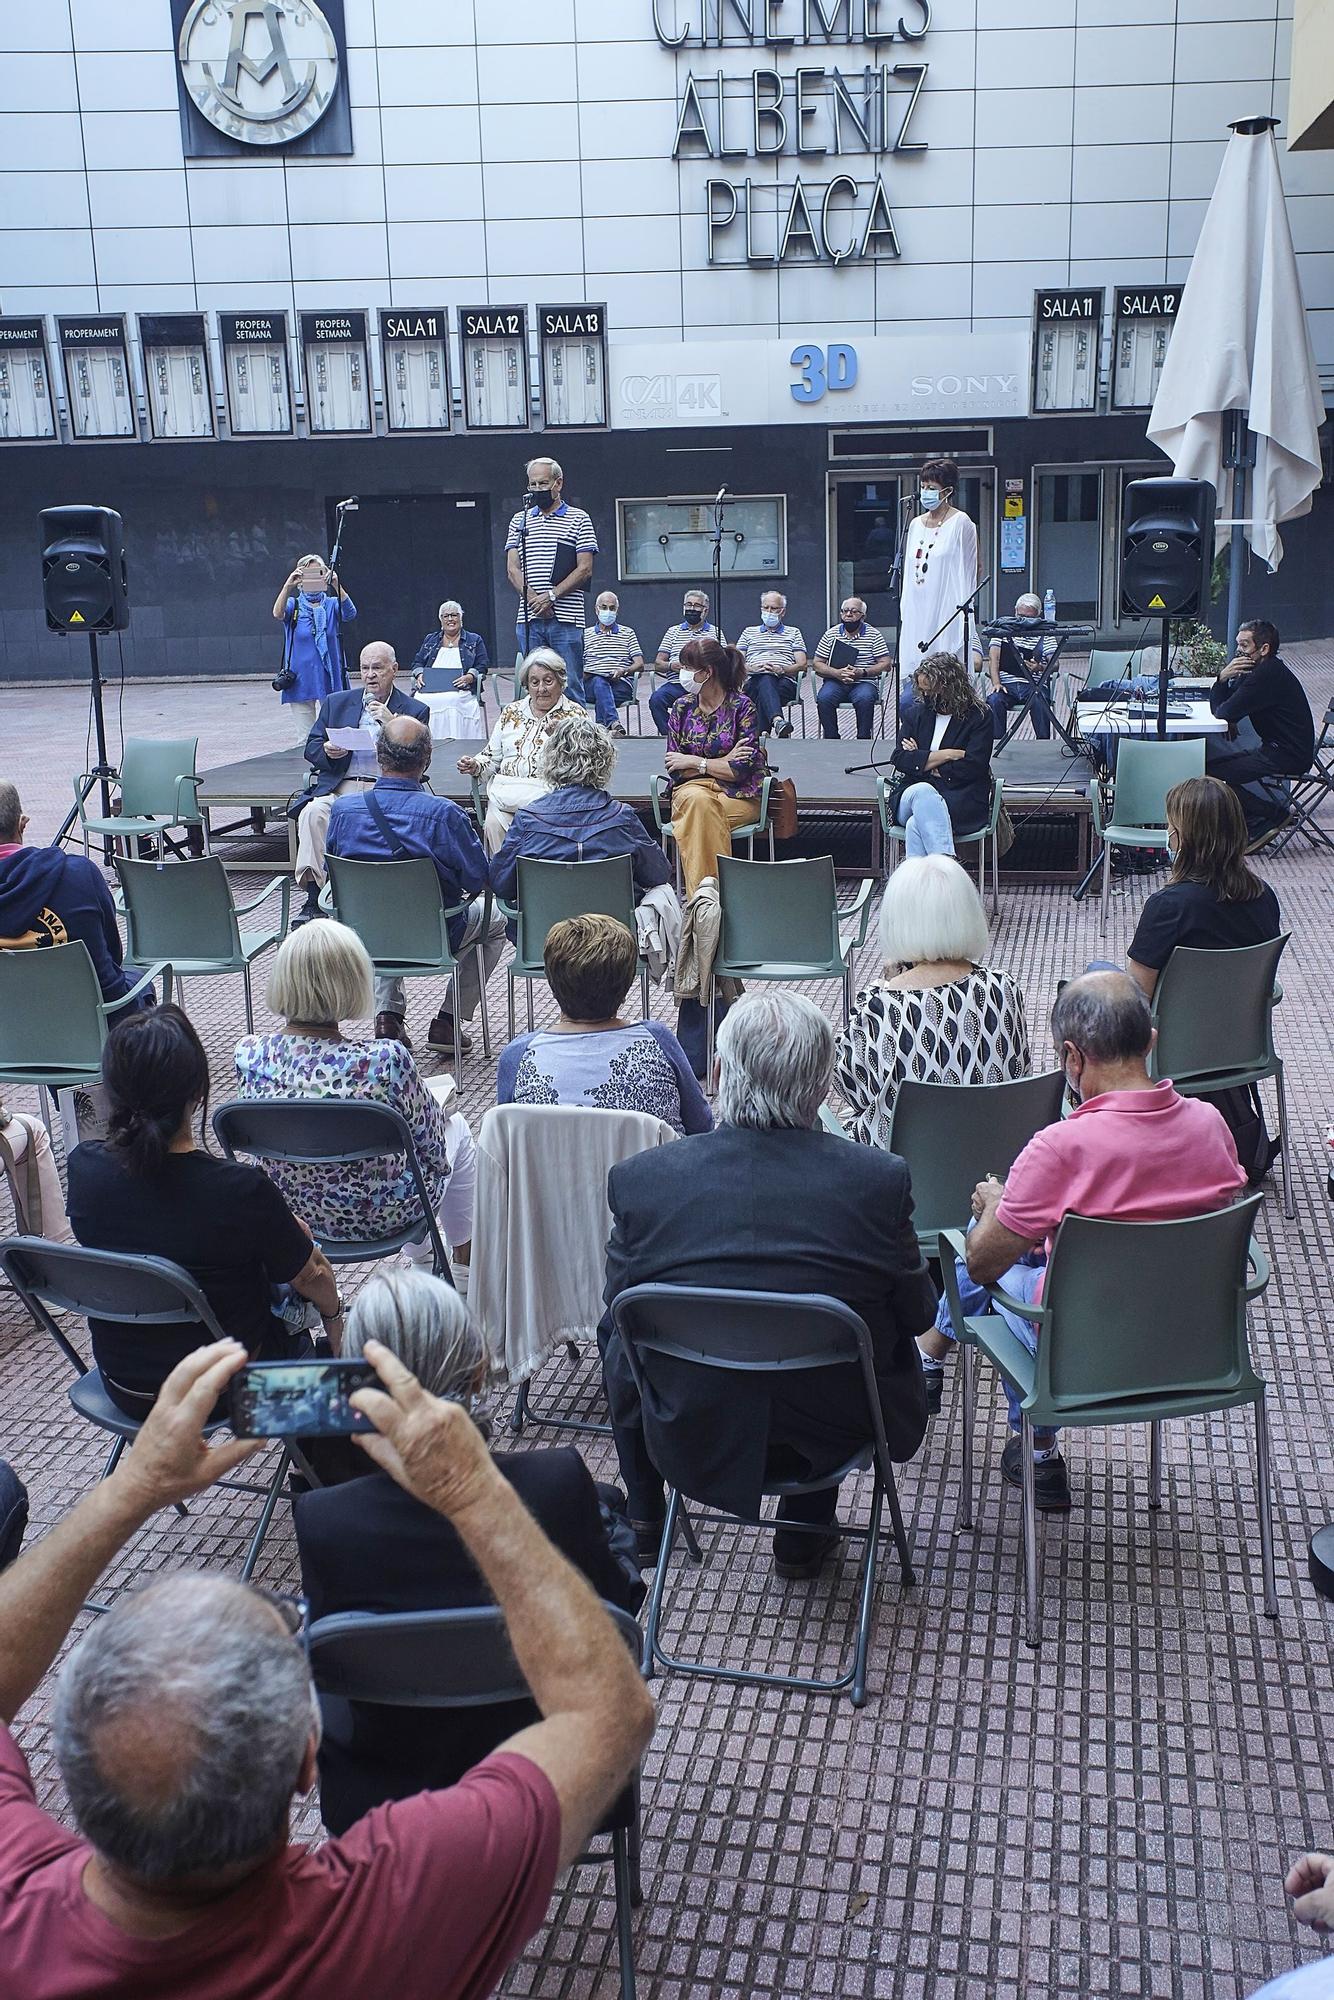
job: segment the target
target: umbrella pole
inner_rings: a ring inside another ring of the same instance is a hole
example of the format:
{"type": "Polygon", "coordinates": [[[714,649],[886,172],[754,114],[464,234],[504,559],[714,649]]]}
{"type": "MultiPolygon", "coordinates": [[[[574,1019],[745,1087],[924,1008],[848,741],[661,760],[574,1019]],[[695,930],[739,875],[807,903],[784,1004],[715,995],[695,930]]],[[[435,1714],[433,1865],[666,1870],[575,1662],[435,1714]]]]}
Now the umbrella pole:
{"type": "Polygon", "coordinates": [[[1230,548],[1227,605],[1227,623],[1223,641],[1229,648],[1233,645],[1241,613],[1241,589],[1248,478],[1248,467],[1253,461],[1253,450],[1248,427],[1248,412],[1234,410],[1231,414],[1231,433],[1228,456],[1232,471],[1230,548]]]}

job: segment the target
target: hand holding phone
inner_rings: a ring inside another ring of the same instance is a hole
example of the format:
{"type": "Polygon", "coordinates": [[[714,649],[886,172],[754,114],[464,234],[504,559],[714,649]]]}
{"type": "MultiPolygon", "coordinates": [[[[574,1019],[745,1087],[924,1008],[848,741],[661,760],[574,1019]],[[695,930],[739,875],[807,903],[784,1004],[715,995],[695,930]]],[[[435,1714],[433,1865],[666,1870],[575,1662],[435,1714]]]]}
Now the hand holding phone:
{"type": "Polygon", "coordinates": [[[369,1362],[358,1358],[248,1363],[232,1380],[230,1391],[230,1425],[237,1438],[345,1436],[373,1430],[370,1420],[352,1407],[349,1399],[356,1390],[378,1386],[378,1376],[369,1362]]]}

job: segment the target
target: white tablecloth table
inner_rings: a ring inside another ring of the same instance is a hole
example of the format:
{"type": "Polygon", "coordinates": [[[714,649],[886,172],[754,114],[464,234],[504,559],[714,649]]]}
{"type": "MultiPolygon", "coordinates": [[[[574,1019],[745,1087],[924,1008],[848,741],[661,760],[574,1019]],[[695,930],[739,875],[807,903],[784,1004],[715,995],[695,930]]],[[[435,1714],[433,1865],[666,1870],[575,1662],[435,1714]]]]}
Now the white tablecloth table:
{"type": "MultiPolygon", "coordinates": [[[[1157,702],[1151,699],[1132,706],[1124,701],[1111,702],[1103,706],[1089,702],[1078,703],[1079,732],[1084,736],[1157,737],[1157,702]]],[[[1207,700],[1180,700],[1169,700],[1168,736],[1185,738],[1226,734],[1227,723],[1213,713],[1207,700]]]]}

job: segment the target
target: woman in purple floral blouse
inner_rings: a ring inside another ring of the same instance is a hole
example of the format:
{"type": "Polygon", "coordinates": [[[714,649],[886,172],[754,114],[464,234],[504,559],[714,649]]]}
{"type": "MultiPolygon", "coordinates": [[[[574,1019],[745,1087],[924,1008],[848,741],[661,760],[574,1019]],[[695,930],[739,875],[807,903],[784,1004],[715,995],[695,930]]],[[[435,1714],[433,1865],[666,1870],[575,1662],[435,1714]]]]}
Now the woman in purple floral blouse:
{"type": "Polygon", "coordinates": [[[759,817],[761,792],[767,768],[757,709],[742,689],[746,671],[739,651],[706,637],[683,646],[680,657],[682,698],[673,705],[668,717],[666,764],[671,781],[672,823],[680,852],[687,898],[705,877],[717,874],[717,856],[731,853],[731,831],[754,823],[759,817]]]}

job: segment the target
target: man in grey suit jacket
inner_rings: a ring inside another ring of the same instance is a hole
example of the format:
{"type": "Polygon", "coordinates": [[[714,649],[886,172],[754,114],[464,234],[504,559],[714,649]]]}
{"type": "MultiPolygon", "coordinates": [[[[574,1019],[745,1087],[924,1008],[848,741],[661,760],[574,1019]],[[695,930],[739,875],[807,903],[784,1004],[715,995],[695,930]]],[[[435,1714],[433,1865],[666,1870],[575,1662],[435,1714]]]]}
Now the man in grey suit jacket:
{"type": "MultiPolygon", "coordinates": [[[[908,1171],[903,1159],[826,1134],[817,1123],[833,1069],[833,1035],[828,1021],[807,998],[772,987],[735,1005],[719,1033],[718,1129],[623,1161],[608,1176],[613,1228],[607,1255],[606,1304],[631,1285],[652,1282],[833,1295],[861,1315],[870,1330],[888,1448],[898,1462],[912,1458],[925,1434],[927,1412],[917,1337],[933,1320],[937,1299],[914,1231],[908,1171]]],[[[655,1355],[642,1404],[621,1342],[607,1314],[599,1330],[615,1443],[643,1558],[651,1561],[666,1506],[659,1456],[691,1465],[696,1497],[739,1513],[757,1513],[765,1477],[814,1477],[833,1470],[869,1441],[862,1376],[856,1367],[727,1381],[725,1399],[711,1396],[707,1370],[655,1355]]],[[[782,1576],[814,1575],[836,1542],[837,1488],[783,1501],[782,1517],[831,1525],[828,1538],[775,1534],[775,1564],[782,1576]]]]}

